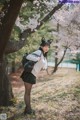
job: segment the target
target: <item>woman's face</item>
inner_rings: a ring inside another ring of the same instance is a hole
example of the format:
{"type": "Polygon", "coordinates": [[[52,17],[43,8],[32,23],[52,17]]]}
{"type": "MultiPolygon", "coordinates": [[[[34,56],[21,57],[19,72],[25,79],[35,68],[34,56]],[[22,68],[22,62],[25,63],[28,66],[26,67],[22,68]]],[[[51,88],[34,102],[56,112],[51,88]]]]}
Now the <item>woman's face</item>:
{"type": "Polygon", "coordinates": [[[44,52],[45,53],[49,51],[49,46],[47,45],[43,47],[42,48],[44,52]]]}

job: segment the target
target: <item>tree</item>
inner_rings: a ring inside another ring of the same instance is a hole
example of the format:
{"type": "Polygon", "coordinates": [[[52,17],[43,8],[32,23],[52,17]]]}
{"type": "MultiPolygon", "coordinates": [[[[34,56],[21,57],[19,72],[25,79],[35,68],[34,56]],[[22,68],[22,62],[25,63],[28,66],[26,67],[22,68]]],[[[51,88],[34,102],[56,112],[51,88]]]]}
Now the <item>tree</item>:
{"type": "Polygon", "coordinates": [[[1,11],[1,17],[0,20],[1,18],[0,31],[0,105],[7,105],[11,104],[11,99],[12,101],[13,95],[11,85],[11,84],[7,75],[6,71],[6,67],[5,56],[4,57],[5,53],[5,49],[10,37],[12,29],[18,14],[20,10],[21,6],[23,2],[23,0],[19,1],[20,0],[14,1],[16,0],[12,0],[9,2],[5,3],[5,4],[1,11]],[[2,14],[3,14],[5,15],[2,16],[2,14]]]}
{"type": "MultiPolygon", "coordinates": [[[[80,26],[79,28],[80,24],[80,16],[79,14],[80,6],[78,5],[73,7],[75,8],[73,9],[71,9],[68,11],[65,10],[59,11],[59,17],[57,12],[55,15],[54,15],[57,22],[56,25],[57,23],[57,37],[55,42],[53,46],[55,47],[55,66],[53,72],[53,73],[57,71],[59,65],[63,60],[65,56],[68,49],[71,51],[75,50],[73,51],[75,51],[79,49],[80,49],[80,42],[79,37],[80,39],[80,33],[79,35],[80,31],[80,26]]],[[[53,36],[55,36],[54,32],[52,31],[53,36]]],[[[52,20],[53,22],[55,21],[53,20],[52,20]]]]}
{"type": "MultiPolygon", "coordinates": [[[[20,49],[26,44],[26,40],[31,33],[33,33],[43,25],[44,23],[45,22],[59,9],[64,5],[67,0],[63,0],[65,1],[63,5],[62,3],[56,5],[52,10],[48,12],[44,18],[40,21],[38,23],[35,28],[31,29],[32,28],[28,28],[22,31],[22,32],[19,36],[19,41],[10,40],[11,33],[17,17],[20,11],[21,7],[23,3],[27,3],[29,1],[17,0],[5,0],[0,2],[2,3],[0,4],[3,4],[3,6],[0,13],[0,105],[5,105],[3,106],[10,105],[14,102],[11,102],[11,100],[12,100],[14,96],[12,92],[12,89],[10,81],[6,72],[6,65],[5,58],[5,54],[7,54],[18,51],[20,49]]],[[[40,0],[39,2],[41,2],[40,0]]]]}

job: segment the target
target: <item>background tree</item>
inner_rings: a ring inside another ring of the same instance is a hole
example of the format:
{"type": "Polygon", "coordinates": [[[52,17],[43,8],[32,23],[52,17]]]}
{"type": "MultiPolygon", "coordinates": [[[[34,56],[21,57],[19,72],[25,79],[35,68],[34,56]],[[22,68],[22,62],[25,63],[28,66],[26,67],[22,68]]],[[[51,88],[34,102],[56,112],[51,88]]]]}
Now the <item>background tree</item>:
{"type": "MultiPolygon", "coordinates": [[[[63,60],[66,54],[67,50],[74,51],[79,50],[80,48],[80,39],[79,41],[80,35],[80,26],[79,28],[80,24],[80,15],[79,13],[80,9],[80,5],[75,6],[73,8],[75,9],[71,9],[71,7],[68,11],[64,9],[60,11],[59,10],[59,15],[58,12],[54,15],[55,18],[57,22],[56,21],[56,26],[57,30],[56,31],[56,35],[55,35],[55,31],[52,31],[53,36],[57,36],[56,37],[56,39],[53,45],[54,49],[55,48],[54,52],[55,50],[55,66],[53,72],[53,73],[57,71],[59,65],[63,60]]],[[[54,27],[55,24],[54,19],[53,17],[51,24],[52,26],[52,23],[54,27]]]]}

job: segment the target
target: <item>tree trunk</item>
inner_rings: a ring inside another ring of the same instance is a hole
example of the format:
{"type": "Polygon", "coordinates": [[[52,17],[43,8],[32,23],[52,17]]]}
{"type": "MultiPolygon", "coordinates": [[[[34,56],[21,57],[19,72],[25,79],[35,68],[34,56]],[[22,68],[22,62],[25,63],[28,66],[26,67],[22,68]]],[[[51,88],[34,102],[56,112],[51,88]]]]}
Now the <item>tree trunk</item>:
{"type": "MultiPolygon", "coordinates": [[[[55,73],[57,71],[58,67],[57,63],[58,65],[58,59],[59,58],[55,57],[55,64],[54,69],[52,73],[55,73]]],[[[56,51],[55,53],[56,57],[58,53],[56,51]]]]}
{"type": "Polygon", "coordinates": [[[10,38],[11,33],[14,25],[17,17],[19,13],[21,6],[23,2],[23,0],[10,0],[9,4],[8,2],[8,7],[6,7],[6,10],[4,12],[4,17],[3,15],[0,19],[1,22],[0,27],[0,59],[2,57],[5,51],[6,46],[10,38]]]}
{"type": "MultiPolygon", "coordinates": [[[[59,64],[62,62],[65,56],[67,49],[66,45],[65,48],[62,58],[61,58],[59,62],[57,56],[58,54],[57,49],[58,51],[58,46],[55,46],[56,50],[55,55],[56,56],[55,59],[55,64],[54,69],[52,73],[52,74],[56,72],[58,69],[59,64]]],[[[59,35],[59,23],[57,23],[57,31],[59,35]]],[[[60,41],[56,40],[56,44],[57,43],[60,41]]]]}
{"type": "MultiPolygon", "coordinates": [[[[53,71],[52,74],[56,72],[58,69],[58,67],[63,60],[65,56],[67,50],[67,46],[64,51],[63,55],[59,62],[58,63],[58,58],[56,56],[55,61],[55,66],[53,71]]],[[[56,52],[55,54],[57,55],[59,53],[56,52]]]]}
{"type": "Polygon", "coordinates": [[[12,63],[12,67],[11,72],[14,73],[15,73],[16,70],[15,65],[15,60],[13,60],[12,63]]]}
{"type": "Polygon", "coordinates": [[[58,70],[58,66],[56,64],[52,73],[54,73],[58,70]]]}
{"type": "Polygon", "coordinates": [[[1,59],[0,60],[0,106],[6,106],[14,104],[13,103],[12,99],[14,98],[12,91],[11,83],[9,78],[7,74],[6,67],[6,63],[5,58],[1,59]]]}
{"type": "Polygon", "coordinates": [[[4,59],[5,49],[8,42],[9,41],[12,29],[15,23],[15,21],[19,13],[21,6],[23,2],[23,0],[10,0],[10,2],[8,2],[8,6],[4,7],[6,10],[4,12],[4,16],[1,17],[3,18],[0,18],[2,24],[0,24],[0,106],[5,106],[12,105],[13,103],[12,99],[13,99],[14,96],[13,96],[11,84],[9,78],[7,74],[6,68],[6,64],[4,59]]]}

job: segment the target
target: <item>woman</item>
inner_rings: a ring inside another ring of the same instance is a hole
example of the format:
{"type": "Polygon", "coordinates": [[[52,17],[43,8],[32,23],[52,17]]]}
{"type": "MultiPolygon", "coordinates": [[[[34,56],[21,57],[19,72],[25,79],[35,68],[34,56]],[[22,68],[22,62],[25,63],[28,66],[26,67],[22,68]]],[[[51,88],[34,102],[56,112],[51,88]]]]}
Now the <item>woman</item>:
{"type": "Polygon", "coordinates": [[[24,99],[26,107],[25,106],[24,114],[32,114],[33,113],[34,114],[35,113],[33,109],[32,111],[30,99],[31,98],[30,94],[31,96],[31,91],[33,84],[37,83],[36,82],[36,78],[41,70],[42,69],[47,69],[47,61],[46,57],[47,59],[47,54],[49,50],[51,42],[51,40],[47,40],[47,41],[42,39],[42,41],[40,45],[40,48],[36,51],[28,55],[26,58],[29,60],[35,61],[36,63],[33,68],[31,72],[32,73],[28,73],[25,71],[24,70],[21,76],[21,77],[24,82],[25,90],[24,99]]]}

